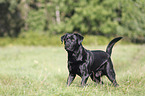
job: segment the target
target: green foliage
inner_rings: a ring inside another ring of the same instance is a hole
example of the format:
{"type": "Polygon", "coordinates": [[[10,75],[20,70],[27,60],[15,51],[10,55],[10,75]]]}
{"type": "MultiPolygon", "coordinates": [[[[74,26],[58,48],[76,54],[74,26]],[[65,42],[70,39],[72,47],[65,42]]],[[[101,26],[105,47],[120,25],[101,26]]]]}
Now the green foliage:
{"type": "Polygon", "coordinates": [[[47,33],[56,35],[66,33],[71,33],[75,31],[76,31],[82,34],[96,35],[100,35],[108,37],[117,36],[123,36],[129,39],[134,42],[139,43],[144,43],[145,41],[145,7],[144,9],[145,4],[145,0],[30,0],[32,1],[24,0],[0,0],[1,9],[0,12],[0,25],[4,25],[0,27],[0,36],[3,37],[8,36],[13,37],[17,37],[20,33],[34,31],[34,32],[39,31],[44,32],[42,31],[46,31],[47,33]]]}
{"type": "Polygon", "coordinates": [[[125,3],[121,6],[122,11],[121,26],[118,27],[118,33],[119,35],[123,35],[128,37],[135,42],[142,41],[144,42],[145,40],[145,18],[144,20],[145,16],[145,8],[143,6],[145,5],[145,1],[141,0],[133,0],[135,1],[129,0],[122,0],[121,3],[125,3]]]}
{"type": "Polygon", "coordinates": [[[17,1],[13,0],[7,1],[8,0],[4,1],[2,0],[0,3],[0,10],[1,8],[0,13],[0,36],[4,36],[17,37],[20,33],[22,26],[23,28],[24,22],[24,21],[20,15],[21,13],[18,6],[19,5],[19,1],[15,0],[17,1]]]}
{"type": "Polygon", "coordinates": [[[43,11],[45,10],[39,9],[39,10],[35,11],[37,10],[33,10],[30,12],[26,21],[27,24],[28,22],[28,26],[29,30],[34,30],[32,31],[36,30],[34,31],[38,30],[37,31],[41,30],[39,31],[44,30],[45,22],[45,18],[42,17],[46,17],[45,16],[43,11]]]}
{"type": "MultiPolygon", "coordinates": [[[[60,12],[62,13],[66,12],[65,13],[65,15],[63,14],[63,18],[61,24],[56,24],[53,28],[53,26],[49,29],[52,29],[51,32],[55,31],[57,33],[71,32],[75,31],[79,32],[83,34],[95,34],[107,36],[115,36],[119,35],[124,36],[130,39],[134,42],[145,42],[145,31],[144,33],[145,27],[144,28],[145,22],[145,8],[144,10],[145,1],[143,0],[102,0],[98,0],[94,1],[94,0],[89,1],[85,0],[80,0],[74,3],[73,4],[74,8],[73,9],[69,9],[70,6],[63,6],[70,10],[69,12],[65,10],[64,12],[63,8],[60,8],[60,12]]],[[[67,1],[70,3],[72,2],[67,1]]]]}

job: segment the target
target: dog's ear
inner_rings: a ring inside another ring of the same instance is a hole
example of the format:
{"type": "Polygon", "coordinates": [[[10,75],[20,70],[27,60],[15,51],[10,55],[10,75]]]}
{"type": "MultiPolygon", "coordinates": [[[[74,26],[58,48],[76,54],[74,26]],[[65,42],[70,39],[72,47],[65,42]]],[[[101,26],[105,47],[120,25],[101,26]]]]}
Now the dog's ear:
{"type": "Polygon", "coordinates": [[[65,39],[67,35],[67,32],[65,35],[61,36],[61,43],[62,41],[62,44],[65,39]]]}
{"type": "Polygon", "coordinates": [[[82,40],[83,42],[84,37],[78,33],[74,33],[74,36],[75,34],[78,38],[78,44],[81,44],[82,40]]]}

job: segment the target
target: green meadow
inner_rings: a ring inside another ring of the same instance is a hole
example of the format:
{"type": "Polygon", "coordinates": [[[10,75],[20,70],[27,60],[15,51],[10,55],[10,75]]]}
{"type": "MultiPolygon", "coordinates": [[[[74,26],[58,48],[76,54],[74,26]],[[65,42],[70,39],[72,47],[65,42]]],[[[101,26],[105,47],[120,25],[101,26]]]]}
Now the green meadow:
{"type": "MultiPolygon", "coordinates": [[[[53,47],[49,46],[44,47],[40,46],[11,46],[0,47],[0,96],[144,96],[145,94],[145,45],[124,45],[116,44],[113,49],[112,55],[112,59],[114,64],[114,68],[116,73],[116,78],[120,86],[116,88],[112,86],[110,81],[105,76],[101,78],[104,82],[104,84],[102,85],[98,85],[89,79],[87,83],[88,84],[85,88],[80,86],[81,78],[77,76],[71,86],[69,87],[66,86],[66,81],[68,76],[67,63],[67,54],[63,47],[63,45],[58,47],[57,46],[53,47]]],[[[90,45],[92,46],[86,46],[84,47],[91,50],[98,49],[105,50],[106,46],[102,45],[94,46],[90,45]]]]}

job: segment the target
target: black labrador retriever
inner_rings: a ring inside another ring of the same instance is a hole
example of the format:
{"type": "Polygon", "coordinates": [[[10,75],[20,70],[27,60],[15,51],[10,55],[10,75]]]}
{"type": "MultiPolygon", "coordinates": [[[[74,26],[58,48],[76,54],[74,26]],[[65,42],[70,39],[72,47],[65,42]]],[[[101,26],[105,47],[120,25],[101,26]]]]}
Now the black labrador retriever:
{"type": "Polygon", "coordinates": [[[61,38],[62,43],[64,40],[65,48],[65,49],[68,53],[68,64],[69,76],[67,80],[67,85],[69,86],[72,82],[76,76],[77,75],[78,75],[82,78],[81,83],[82,86],[85,86],[89,76],[91,77],[91,78],[94,82],[103,84],[103,82],[101,80],[101,76],[106,75],[111,82],[112,82],[114,86],[118,86],[118,83],[116,82],[114,68],[113,70],[113,65],[111,59],[111,57],[112,49],[115,43],[121,39],[122,39],[122,37],[118,37],[113,39],[108,45],[106,51],[106,52],[99,50],[90,51],[86,49],[83,47],[81,42],[82,42],[84,37],[78,33],[75,33],[71,34],[67,33],[61,37],[61,38]]]}

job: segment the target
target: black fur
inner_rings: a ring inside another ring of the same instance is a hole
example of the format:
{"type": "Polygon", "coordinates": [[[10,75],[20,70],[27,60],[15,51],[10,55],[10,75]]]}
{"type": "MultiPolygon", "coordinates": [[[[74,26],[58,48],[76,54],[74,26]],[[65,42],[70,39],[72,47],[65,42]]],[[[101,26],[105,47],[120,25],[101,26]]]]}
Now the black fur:
{"type": "Polygon", "coordinates": [[[118,83],[116,82],[114,68],[113,70],[113,65],[111,59],[111,55],[112,49],[115,43],[121,39],[122,39],[122,37],[118,37],[114,39],[109,43],[107,47],[106,52],[100,50],[90,51],[84,48],[81,43],[82,42],[84,37],[77,33],[69,34],[67,33],[61,37],[61,41],[63,42],[64,40],[65,48],[65,49],[68,53],[68,64],[69,76],[67,80],[67,85],[69,86],[72,82],[76,76],[77,75],[78,75],[82,78],[81,83],[82,86],[85,86],[89,76],[90,76],[93,81],[97,83],[104,83],[101,80],[101,76],[106,75],[111,82],[112,82],[114,86],[118,86],[118,83]]]}

